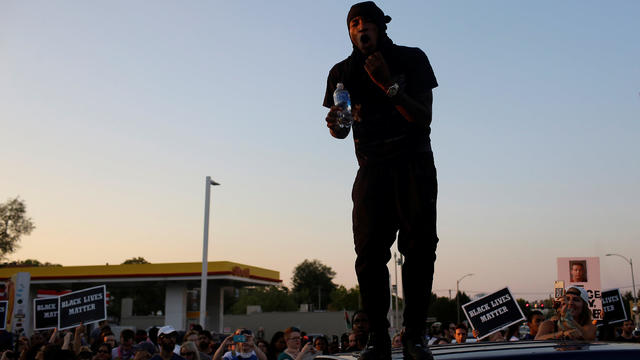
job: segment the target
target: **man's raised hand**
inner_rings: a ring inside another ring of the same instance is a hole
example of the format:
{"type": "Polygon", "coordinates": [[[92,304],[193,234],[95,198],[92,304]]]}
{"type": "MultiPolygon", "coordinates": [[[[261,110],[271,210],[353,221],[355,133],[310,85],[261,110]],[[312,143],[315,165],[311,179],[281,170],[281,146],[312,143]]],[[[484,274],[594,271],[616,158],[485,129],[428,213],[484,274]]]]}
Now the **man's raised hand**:
{"type": "Polygon", "coordinates": [[[385,91],[392,85],[390,72],[387,64],[381,52],[377,51],[368,57],[365,61],[365,69],[373,82],[385,91]]]}

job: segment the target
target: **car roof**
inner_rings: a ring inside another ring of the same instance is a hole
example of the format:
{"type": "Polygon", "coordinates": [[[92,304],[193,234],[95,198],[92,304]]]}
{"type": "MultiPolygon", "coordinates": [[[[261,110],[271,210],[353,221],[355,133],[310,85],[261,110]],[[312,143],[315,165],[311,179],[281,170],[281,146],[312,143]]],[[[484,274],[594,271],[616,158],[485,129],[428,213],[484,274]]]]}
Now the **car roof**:
{"type": "MultiPolygon", "coordinates": [[[[455,359],[460,360],[469,359],[578,359],[582,360],[611,358],[618,359],[640,359],[640,344],[634,343],[581,342],[571,341],[517,341],[515,342],[483,342],[460,344],[432,345],[430,348],[436,360],[447,359],[455,359]]],[[[359,353],[349,353],[345,354],[327,355],[318,356],[317,359],[348,360],[355,360],[359,358],[359,353]]],[[[394,350],[392,354],[392,360],[403,360],[402,350],[394,350]]]]}

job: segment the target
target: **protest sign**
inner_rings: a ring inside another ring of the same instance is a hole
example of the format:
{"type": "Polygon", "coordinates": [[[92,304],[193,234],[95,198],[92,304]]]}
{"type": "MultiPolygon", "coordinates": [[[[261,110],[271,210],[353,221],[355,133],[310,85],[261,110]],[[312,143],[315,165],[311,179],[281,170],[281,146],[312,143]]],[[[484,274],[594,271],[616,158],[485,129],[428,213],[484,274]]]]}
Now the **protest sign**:
{"type": "Polygon", "coordinates": [[[558,280],[564,281],[567,289],[572,286],[583,287],[587,292],[589,296],[589,307],[592,312],[593,319],[602,319],[602,303],[599,257],[574,257],[572,258],[557,258],[557,268],[558,280]]]}
{"type": "Polygon", "coordinates": [[[73,327],[81,323],[86,324],[100,321],[106,319],[106,287],[104,285],[96,287],[90,288],[63,295],[58,298],[58,306],[59,312],[58,329],[62,330],[73,327]]]}
{"type": "Polygon", "coordinates": [[[58,297],[50,297],[46,298],[34,299],[34,330],[42,330],[54,328],[58,327],[58,297]]]}
{"type": "Polygon", "coordinates": [[[624,302],[619,290],[620,289],[611,289],[613,290],[604,291],[602,294],[602,303],[604,315],[604,320],[603,318],[605,324],[611,324],[627,320],[627,316],[624,302]]]}
{"type": "Polygon", "coordinates": [[[7,319],[8,301],[4,300],[6,301],[0,301],[0,330],[5,330],[7,325],[7,319]]]}
{"type": "Polygon", "coordinates": [[[508,287],[463,305],[462,308],[472,328],[478,331],[478,338],[481,339],[494,333],[505,327],[526,319],[508,287]]]}

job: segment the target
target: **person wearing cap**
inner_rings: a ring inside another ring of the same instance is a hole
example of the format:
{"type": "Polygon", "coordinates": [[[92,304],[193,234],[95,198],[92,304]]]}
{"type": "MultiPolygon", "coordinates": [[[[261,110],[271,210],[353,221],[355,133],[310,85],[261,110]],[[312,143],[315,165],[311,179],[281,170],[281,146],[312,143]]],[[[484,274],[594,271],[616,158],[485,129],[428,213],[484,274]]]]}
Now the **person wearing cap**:
{"type": "Polygon", "coordinates": [[[333,105],[333,93],[341,82],[350,93],[354,119],[353,132],[355,151],[359,166],[352,192],[353,208],[353,228],[356,257],[355,266],[364,310],[369,316],[371,332],[365,349],[361,354],[361,360],[391,359],[391,341],[388,334],[389,285],[387,264],[391,257],[390,249],[398,232],[398,247],[404,258],[402,273],[405,297],[403,349],[404,359],[428,359],[432,357],[424,341],[426,319],[432,284],[436,248],[438,241],[436,230],[436,209],[437,189],[436,170],[429,137],[432,114],[432,91],[438,84],[427,56],[421,49],[395,45],[387,35],[387,24],[392,20],[374,2],[368,1],[352,5],[347,17],[348,34],[354,49],[349,57],[333,66],[329,73],[323,105],[330,109],[325,119],[331,135],[339,139],[347,138],[351,127],[340,127],[338,121],[340,108],[333,105]]]}
{"type": "Polygon", "coordinates": [[[535,340],[561,339],[570,340],[582,340],[593,341],[596,337],[596,328],[592,321],[591,311],[588,306],[589,300],[587,292],[583,287],[572,286],[568,288],[562,301],[558,314],[547,320],[542,323],[539,328],[535,340]]]}
{"type": "Polygon", "coordinates": [[[150,360],[184,360],[184,358],[173,352],[176,346],[177,332],[172,326],[169,325],[161,327],[158,331],[158,345],[160,349],[160,353],[153,356],[150,360]]]}
{"type": "Polygon", "coordinates": [[[212,360],[267,360],[267,356],[259,347],[255,346],[254,338],[251,330],[241,328],[236,330],[233,334],[225,338],[222,343],[214,354],[212,360]],[[233,344],[233,350],[225,352],[229,344],[233,344]],[[235,336],[238,336],[237,341],[233,341],[235,336]]]}

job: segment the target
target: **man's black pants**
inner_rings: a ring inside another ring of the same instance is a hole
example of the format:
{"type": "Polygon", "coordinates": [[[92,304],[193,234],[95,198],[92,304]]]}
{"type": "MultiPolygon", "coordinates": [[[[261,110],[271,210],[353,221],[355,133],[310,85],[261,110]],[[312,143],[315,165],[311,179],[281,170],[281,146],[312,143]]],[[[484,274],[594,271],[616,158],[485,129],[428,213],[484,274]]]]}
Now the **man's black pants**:
{"type": "Polygon", "coordinates": [[[361,162],[352,191],[354,240],[357,257],[355,266],[364,310],[369,316],[371,330],[377,332],[386,332],[390,324],[387,319],[389,307],[389,275],[387,264],[391,257],[391,248],[398,232],[398,249],[404,256],[404,263],[402,267],[402,276],[405,303],[403,324],[409,332],[420,333],[424,331],[433,278],[435,255],[438,239],[436,229],[436,210],[437,188],[436,172],[432,152],[406,154],[390,159],[361,162]]]}

